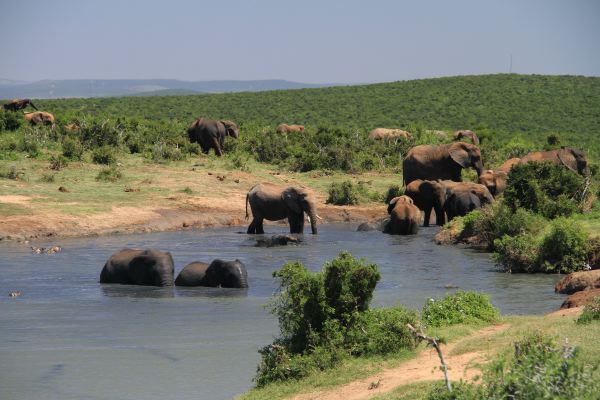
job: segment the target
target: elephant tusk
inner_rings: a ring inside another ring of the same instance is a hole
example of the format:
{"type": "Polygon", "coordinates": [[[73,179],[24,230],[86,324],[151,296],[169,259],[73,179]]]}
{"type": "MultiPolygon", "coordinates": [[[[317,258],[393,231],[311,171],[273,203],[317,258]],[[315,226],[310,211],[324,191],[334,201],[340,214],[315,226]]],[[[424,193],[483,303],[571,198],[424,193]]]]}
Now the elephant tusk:
{"type": "Polygon", "coordinates": [[[316,215],[317,219],[322,220],[323,220],[322,216],[321,218],[317,213],[316,215]]]}

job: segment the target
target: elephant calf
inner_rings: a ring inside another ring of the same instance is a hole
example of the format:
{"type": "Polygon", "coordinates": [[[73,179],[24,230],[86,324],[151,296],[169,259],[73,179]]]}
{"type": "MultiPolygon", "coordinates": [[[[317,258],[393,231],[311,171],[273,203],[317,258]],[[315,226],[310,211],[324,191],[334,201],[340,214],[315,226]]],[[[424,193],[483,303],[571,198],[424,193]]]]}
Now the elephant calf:
{"type": "Polygon", "coordinates": [[[127,248],[114,253],[106,262],[101,272],[100,279],[100,283],[112,283],[142,285],[155,286],[173,286],[174,266],[172,255],[168,252],[163,252],[153,249],[140,250],[127,248]]]}
{"type": "Polygon", "coordinates": [[[388,212],[390,215],[390,219],[384,229],[384,233],[402,235],[416,234],[418,231],[420,216],[420,210],[413,204],[413,200],[407,196],[399,196],[391,200],[388,207],[388,212]]]}
{"type": "Polygon", "coordinates": [[[479,177],[479,183],[484,185],[494,197],[498,196],[506,189],[507,172],[499,169],[497,170],[487,170],[482,173],[479,177]]]}
{"type": "Polygon", "coordinates": [[[225,261],[217,259],[209,264],[202,262],[193,262],[184,267],[175,280],[175,285],[180,286],[201,286],[231,288],[248,288],[246,267],[240,260],[230,261],[225,261]]]}

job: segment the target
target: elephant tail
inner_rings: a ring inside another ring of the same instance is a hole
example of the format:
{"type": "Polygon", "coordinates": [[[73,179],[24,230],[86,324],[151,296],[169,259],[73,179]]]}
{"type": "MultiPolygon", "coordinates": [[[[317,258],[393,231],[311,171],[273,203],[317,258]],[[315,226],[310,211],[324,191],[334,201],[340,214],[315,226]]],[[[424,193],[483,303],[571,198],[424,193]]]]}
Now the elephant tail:
{"type": "Polygon", "coordinates": [[[246,209],[245,220],[248,220],[249,218],[248,207],[249,197],[249,193],[247,193],[246,198],[246,209]]]}

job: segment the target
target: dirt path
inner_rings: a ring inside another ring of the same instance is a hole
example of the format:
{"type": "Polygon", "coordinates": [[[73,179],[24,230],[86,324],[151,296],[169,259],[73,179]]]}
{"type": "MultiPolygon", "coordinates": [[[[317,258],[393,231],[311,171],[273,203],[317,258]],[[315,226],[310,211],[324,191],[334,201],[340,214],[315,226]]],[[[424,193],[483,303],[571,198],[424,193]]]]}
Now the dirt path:
{"type": "MultiPolygon", "coordinates": [[[[325,391],[317,391],[303,394],[292,397],[293,400],[349,400],[368,399],[391,391],[402,385],[430,380],[443,380],[443,373],[439,368],[440,364],[438,356],[434,349],[428,347],[415,358],[404,363],[399,367],[385,370],[373,376],[355,381],[348,384],[325,391]]],[[[471,340],[475,338],[484,338],[508,329],[508,323],[484,328],[468,336],[457,342],[442,347],[442,351],[449,369],[449,374],[451,381],[468,380],[481,373],[476,364],[487,362],[492,353],[483,351],[473,352],[456,355],[450,355],[453,349],[464,340],[471,340]]]]}

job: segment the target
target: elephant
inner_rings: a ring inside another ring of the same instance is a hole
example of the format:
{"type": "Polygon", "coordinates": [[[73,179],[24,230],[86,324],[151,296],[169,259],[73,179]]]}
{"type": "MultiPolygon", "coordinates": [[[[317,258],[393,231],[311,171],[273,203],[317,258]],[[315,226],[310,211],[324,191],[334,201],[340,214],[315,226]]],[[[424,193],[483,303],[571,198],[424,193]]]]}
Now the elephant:
{"type": "Polygon", "coordinates": [[[462,168],[466,168],[473,167],[479,176],[484,169],[480,149],[475,145],[462,142],[456,142],[437,146],[427,145],[419,145],[410,149],[403,161],[403,178],[405,186],[416,179],[430,180],[447,179],[460,182],[462,179],[461,174],[462,168]]]}
{"type": "Polygon", "coordinates": [[[405,139],[411,139],[413,135],[409,132],[399,129],[379,128],[375,128],[370,132],[368,137],[373,140],[392,139],[402,138],[405,139]]]}
{"type": "Polygon", "coordinates": [[[287,218],[290,228],[290,233],[303,233],[304,225],[304,213],[306,213],[311,224],[312,234],[317,234],[317,212],[313,194],[303,188],[291,186],[284,188],[278,186],[270,183],[258,183],[251,188],[246,197],[246,220],[249,216],[248,211],[248,202],[252,211],[253,219],[248,228],[247,234],[264,234],[263,223],[264,219],[275,221],[287,218]]]}
{"type": "Polygon", "coordinates": [[[199,143],[202,149],[203,153],[208,154],[210,149],[214,149],[216,156],[222,156],[225,136],[230,136],[237,139],[239,136],[239,127],[234,122],[226,120],[217,120],[200,118],[193,122],[189,127],[187,132],[190,142],[195,143],[199,143]]]}
{"type": "Polygon", "coordinates": [[[383,231],[385,233],[397,235],[410,235],[418,233],[420,214],[420,210],[413,204],[413,200],[409,197],[404,195],[393,198],[388,205],[388,214],[390,214],[390,218],[383,231]]]}
{"type": "Polygon", "coordinates": [[[361,223],[357,228],[357,231],[360,232],[379,231],[382,232],[389,221],[389,218],[382,218],[382,219],[374,221],[361,223]]]}
{"type": "Polygon", "coordinates": [[[424,225],[426,228],[429,224],[432,209],[435,209],[436,219],[436,224],[440,226],[444,225],[445,221],[445,217],[443,208],[446,197],[446,189],[444,185],[437,181],[422,180],[418,179],[409,183],[405,189],[404,194],[411,198],[416,206],[421,210],[424,211],[424,225]]]}
{"type": "Polygon", "coordinates": [[[582,175],[589,175],[589,170],[585,154],[581,150],[569,147],[564,147],[564,146],[557,150],[531,152],[526,155],[520,160],[519,164],[525,164],[531,162],[540,162],[549,161],[556,165],[564,165],[569,169],[582,175]]]}
{"type": "Polygon", "coordinates": [[[299,238],[292,235],[274,235],[269,238],[261,238],[257,240],[256,247],[266,247],[285,246],[291,243],[297,244],[301,242],[299,238]]]}
{"type": "Polygon", "coordinates": [[[247,288],[248,284],[246,266],[238,259],[231,261],[226,261],[219,259],[215,259],[209,264],[198,261],[190,263],[183,268],[178,275],[175,281],[175,286],[200,286],[230,288],[247,288]]]}
{"type": "Polygon", "coordinates": [[[521,159],[519,158],[511,158],[507,160],[497,169],[499,170],[508,173],[514,165],[519,164],[519,163],[521,159]]]}
{"type": "Polygon", "coordinates": [[[14,99],[9,102],[5,104],[3,104],[3,107],[5,111],[16,111],[24,109],[28,106],[30,105],[32,107],[37,111],[38,110],[37,108],[30,99],[14,99]]]}
{"type": "Polygon", "coordinates": [[[278,125],[276,129],[277,133],[281,133],[300,132],[304,132],[306,126],[302,125],[290,125],[283,123],[278,125]]]}
{"type": "Polygon", "coordinates": [[[463,216],[472,211],[481,207],[481,203],[476,193],[472,190],[465,188],[458,190],[453,190],[448,196],[444,205],[444,209],[446,213],[449,222],[457,216],[463,216]]]}
{"type": "Polygon", "coordinates": [[[472,191],[476,194],[479,199],[482,206],[490,204],[494,201],[494,198],[490,192],[487,187],[482,184],[471,182],[457,182],[449,180],[439,181],[446,189],[446,198],[455,191],[461,191],[468,190],[472,191]]]}
{"type": "Polygon", "coordinates": [[[498,169],[496,170],[487,170],[482,173],[479,177],[479,183],[484,185],[489,191],[492,196],[497,197],[505,190],[506,186],[507,176],[507,172],[498,169]]]}
{"type": "Polygon", "coordinates": [[[55,120],[54,115],[48,112],[38,111],[34,112],[24,112],[24,118],[33,125],[48,124],[54,126],[55,120]]]}
{"type": "Polygon", "coordinates": [[[133,249],[125,248],[111,255],[105,264],[100,275],[100,283],[115,283],[154,286],[173,286],[174,282],[174,265],[172,257],[169,252],[164,252],[154,249],[133,249]]]}
{"type": "Polygon", "coordinates": [[[480,143],[479,139],[476,134],[472,131],[468,130],[457,130],[453,135],[453,139],[456,141],[461,140],[464,138],[469,138],[474,145],[479,145],[480,143]]]}

